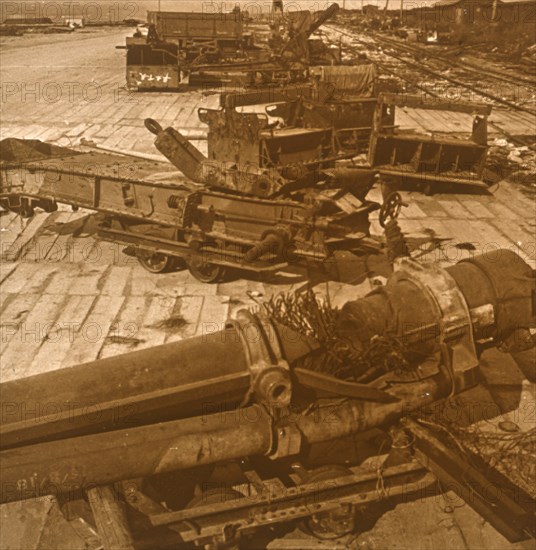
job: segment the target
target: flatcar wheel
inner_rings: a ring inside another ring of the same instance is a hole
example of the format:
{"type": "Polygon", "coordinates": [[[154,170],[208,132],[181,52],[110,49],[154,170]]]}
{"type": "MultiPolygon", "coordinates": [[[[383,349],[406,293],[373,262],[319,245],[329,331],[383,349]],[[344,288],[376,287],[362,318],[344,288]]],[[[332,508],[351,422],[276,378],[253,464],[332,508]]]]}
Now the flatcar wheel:
{"type": "MultiPolygon", "coordinates": [[[[299,526],[302,531],[313,536],[318,539],[323,540],[331,540],[343,537],[353,532],[356,527],[356,513],[354,507],[350,504],[346,505],[341,505],[340,509],[316,513],[304,520],[299,526]]],[[[334,465],[332,466],[324,466],[312,471],[303,481],[305,483],[319,483],[331,480],[341,476],[352,475],[352,471],[340,465],[334,465]]]]}
{"type": "MultiPolygon", "coordinates": [[[[192,499],[186,507],[186,509],[194,509],[201,506],[207,506],[220,504],[228,502],[232,503],[237,501],[235,500],[244,498],[244,495],[230,488],[221,488],[217,489],[210,489],[202,492],[197,496],[192,499]]],[[[240,537],[234,530],[232,524],[229,524],[224,530],[226,540],[224,542],[218,535],[212,544],[205,545],[205,548],[217,548],[223,550],[240,550],[240,537]]],[[[203,518],[193,520],[192,526],[198,527],[198,523],[203,523],[203,518]]]]}
{"type": "Polygon", "coordinates": [[[226,272],[225,267],[200,260],[193,259],[187,262],[188,268],[190,272],[195,278],[201,282],[209,284],[220,282],[225,278],[225,274],[226,272]]]}
{"type": "Polygon", "coordinates": [[[148,271],[152,273],[165,273],[171,271],[175,265],[175,258],[161,253],[148,251],[141,249],[137,249],[136,254],[139,263],[148,271]]]}

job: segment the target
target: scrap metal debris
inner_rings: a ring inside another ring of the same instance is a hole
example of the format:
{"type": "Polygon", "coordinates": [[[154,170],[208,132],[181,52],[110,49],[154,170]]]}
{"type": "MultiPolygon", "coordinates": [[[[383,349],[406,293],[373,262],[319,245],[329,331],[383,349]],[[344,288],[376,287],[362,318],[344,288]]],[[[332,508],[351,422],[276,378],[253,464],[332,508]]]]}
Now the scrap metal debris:
{"type": "Polygon", "coordinates": [[[312,369],[343,378],[351,378],[357,381],[368,381],[381,373],[405,371],[412,368],[407,347],[395,336],[376,335],[367,343],[357,348],[354,343],[339,335],[338,328],[341,310],[332,307],[328,299],[323,299],[309,287],[305,291],[275,295],[262,305],[267,315],[275,321],[294,330],[298,333],[312,337],[320,343],[325,355],[321,361],[313,361],[310,366],[312,369]]]}
{"type": "MultiPolygon", "coordinates": [[[[461,444],[448,445],[429,427],[410,416],[477,387],[488,366],[479,360],[484,335],[487,347],[500,347],[518,328],[534,325],[532,269],[511,251],[502,250],[498,261],[480,255],[445,269],[398,257],[397,268],[385,285],[337,310],[311,292],[275,297],[263,308],[264,316],[242,309],[220,329],[196,337],[2,384],[2,394],[8,402],[26,406],[13,408],[1,423],[0,462],[3,478],[1,501],[6,503],[54,494],[88,517],[94,517],[105,547],[119,528],[123,536],[121,548],[135,548],[134,539],[143,538],[149,548],[158,548],[162,529],[169,529],[175,546],[247,543],[248,535],[291,522],[301,525],[316,539],[339,538],[360,529],[359,514],[374,512],[376,504],[395,504],[399,497],[414,499],[453,481],[461,497],[511,541],[536,536],[533,518],[534,500],[514,498],[509,489],[499,495],[498,504],[481,497],[488,473],[467,460],[461,444]],[[364,444],[373,430],[389,453],[374,471],[364,469],[356,440],[364,444]],[[47,397],[67,407],[37,422],[29,422],[25,412],[47,397]],[[322,450],[331,444],[340,446],[336,464],[326,464],[322,450]],[[418,373],[411,368],[415,348],[419,351],[418,373]],[[332,376],[344,368],[352,367],[354,376],[332,376]],[[89,404],[98,411],[99,415],[87,414],[89,404]],[[467,304],[478,305],[478,312],[468,310],[467,304]]],[[[490,442],[501,455],[533,457],[535,434],[505,433],[490,442]]],[[[521,471],[528,480],[533,474],[531,469],[521,471]]]]}
{"type": "Polygon", "coordinates": [[[501,421],[498,426],[480,423],[475,423],[465,427],[458,422],[450,421],[447,414],[433,415],[434,422],[430,422],[425,413],[419,420],[447,435],[453,445],[464,454],[467,460],[471,461],[470,452],[482,459],[487,466],[489,471],[496,470],[508,476],[522,486],[531,496],[536,497],[536,428],[522,430],[517,426],[517,430],[512,432],[502,432],[496,429],[501,427],[501,421]]]}

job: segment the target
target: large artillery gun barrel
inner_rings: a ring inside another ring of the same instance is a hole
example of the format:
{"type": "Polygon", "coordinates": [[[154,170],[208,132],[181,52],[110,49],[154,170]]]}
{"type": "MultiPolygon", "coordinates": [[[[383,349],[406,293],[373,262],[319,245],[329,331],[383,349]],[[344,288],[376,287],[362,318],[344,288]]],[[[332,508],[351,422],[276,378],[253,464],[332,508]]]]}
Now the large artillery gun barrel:
{"type": "Polygon", "coordinates": [[[307,36],[311,35],[315,32],[324,24],[337,14],[340,9],[339,4],[335,3],[329,6],[323,11],[316,14],[316,18],[312,23],[307,30],[307,36]]]}
{"type": "Polygon", "coordinates": [[[282,56],[288,52],[304,53],[303,48],[310,36],[315,32],[338,12],[340,8],[338,3],[332,4],[323,11],[314,14],[314,17],[310,24],[299,29],[294,33],[278,54],[282,56]]]}
{"type": "Polygon", "coordinates": [[[298,454],[304,446],[340,438],[394,422],[414,410],[477,385],[479,378],[479,352],[486,346],[524,347],[535,344],[530,331],[535,326],[534,295],[536,287],[533,270],[514,253],[502,249],[494,258],[479,256],[443,270],[402,258],[388,283],[365,297],[346,304],[335,319],[336,336],[358,353],[379,336],[395,338],[419,354],[421,363],[436,366],[422,378],[390,373],[375,378],[373,386],[352,380],[336,378],[321,372],[327,360],[324,344],[276,322],[243,311],[221,331],[213,326],[210,335],[44,375],[0,385],[3,403],[2,430],[9,435],[10,447],[0,452],[0,466],[3,478],[1,502],[31,498],[45,494],[73,493],[91,484],[103,484],[252,456],[281,457],[298,454]],[[68,396],[66,386],[76,380],[69,402],[79,404],[69,433],[67,419],[55,417],[32,422],[13,409],[7,418],[5,403],[20,407],[27,400],[56,403],[68,396]],[[114,425],[110,418],[96,420],[98,410],[110,411],[125,398],[139,414],[132,427],[114,425]],[[95,406],[80,416],[93,400],[95,406]],[[47,442],[34,443],[38,435],[47,442]],[[36,423],[43,432],[35,432],[36,423]]]}

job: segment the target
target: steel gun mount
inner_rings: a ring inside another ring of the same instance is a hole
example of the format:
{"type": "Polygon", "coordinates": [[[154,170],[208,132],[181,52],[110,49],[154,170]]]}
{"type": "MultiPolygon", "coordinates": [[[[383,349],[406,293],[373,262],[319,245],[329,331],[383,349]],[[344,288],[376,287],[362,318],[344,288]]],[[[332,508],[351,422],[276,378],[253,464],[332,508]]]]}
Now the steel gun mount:
{"type": "Polygon", "coordinates": [[[337,538],[362,527],[363,515],[370,508],[437,488],[436,481],[448,479],[467,502],[512,541],[534,535],[534,501],[511,498],[506,490],[491,506],[478,492],[489,480],[467,458],[456,453],[417,419],[428,406],[478,385],[486,365],[479,360],[484,349],[497,346],[508,351],[533,346],[535,278],[533,270],[514,253],[504,250],[492,260],[479,256],[445,269],[404,258],[396,260],[395,272],[384,286],[338,310],[315,309],[307,319],[322,318],[316,333],[283,324],[292,318],[277,299],[266,306],[268,316],[243,310],[223,328],[207,325],[203,336],[2,384],[3,413],[1,431],[2,503],[55,493],[66,510],[86,493],[105,547],[166,547],[166,542],[230,547],[254,532],[276,536],[278,526],[294,521],[319,538],[337,538]],[[391,449],[384,462],[372,471],[362,466],[358,451],[380,433],[391,449]],[[37,411],[47,402],[62,404],[63,409],[28,419],[27,411],[37,411]],[[391,342],[390,353],[378,353],[379,347],[391,342]]]}
{"type": "Polygon", "coordinates": [[[184,76],[188,75],[188,85],[233,85],[286,84],[290,82],[307,80],[309,65],[329,65],[340,62],[340,56],[320,40],[310,38],[318,29],[338,12],[339,6],[333,3],[321,12],[299,11],[289,11],[277,24],[271,25],[271,38],[268,45],[256,44],[252,33],[248,31],[246,19],[240,11],[229,13],[148,12],[149,29],[146,37],[138,31],[131,37],[127,37],[125,46],[118,46],[119,49],[126,49],[127,85],[132,90],[178,90],[184,76]]]}
{"type": "Polygon", "coordinates": [[[340,7],[337,3],[333,3],[324,10],[316,13],[305,12],[306,16],[298,17],[295,24],[289,24],[289,37],[278,53],[278,57],[283,64],[291,62],[304,64],[304,66],[308,66],[314,62],[314,53],[311,49],[310,37],[339,12],[340,7]]]}
{"type": "MultiPolygon", "coordinates": [[[[305,265],[320,266],[327,276],[332,276],[339,259],[349,255],[360,256],[382,252],[383,242],[370,236],[369,214],[379,209],[381,225],[387,220],[385,205],[366,199],[376,179],[375,171],[353,165],[340,166],[337,161],[352,159],[354,152],[340,154],[332,128],[274,127],[267,113],[240,112],[237,94],[226,96],[222,109],[198,109],[199,118],[208,125],[208,157],[203,154],[180,132],[171,127],[163,129],[157,121],[148,118],[144,125],[156,136],[155,147],[187,178],[177,177],[167,165],[99,151],[83,152],[33,140],[5,139],[0,144],[0,205],[25,217],[32,217],[37,207],[53,213],[61,202],[77,208],[86,208],[99,213],[99,238],[130,246],[143,267],[154,273],[163,273],[184,265],[203,283],[221,282],[233,271],[264,274],[305,265]]],[[[388,217],[396,217],[398,210],[392,208],[388,217]]]]}

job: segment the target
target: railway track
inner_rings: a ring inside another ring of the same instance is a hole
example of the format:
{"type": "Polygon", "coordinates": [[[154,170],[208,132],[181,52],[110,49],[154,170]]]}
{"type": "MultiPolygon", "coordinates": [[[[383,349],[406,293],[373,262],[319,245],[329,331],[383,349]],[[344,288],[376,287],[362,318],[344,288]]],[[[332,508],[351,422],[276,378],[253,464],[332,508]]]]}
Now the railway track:
{"type": "Polygon", "coordinates": [[[500,73],[490,68],[482,69],[466,62],[463,62],[432,52],[421,47],[380,36],[378,40],[382,43],[398,49],[401,49],[414,54],[423,55],[427,57],[461,69],[466,72],[473,73],[477,75],[483,75],[488,78],[491,77],[495,80],[518,85],[520,82],[532,86],[536,86],[536,79],[532,78],[527,78],[525,75],[505,73],[500,73]]]}
{"type": "Polygon", "coordinates": [[[425,51],[420,47],[407,44],[380,35],[366,36],[366,39],[358,38],[355,33],[347,31],[332,25],[325,25],[331,30],[343,36],[351,38],[352,42],[365,46],[371,55],[372,60],[389,73],[393,74],[434,97],[440,96],[441,83],[448,83],[471,92],[483,99],[516,111],[536,116],[536,107],[531,109],[517,99],[520,95],[532,98],[536,81],[523,75],[500,74],[495,71],[476,68],[460,61],[454,60],[432,52],[425,51]],[[426,75],[426,79],[433,77],[436,81],[437,86],[429,87],[419,86],[416,81],[415,74],[426,75]],[[411,70],[411,76],[405,76],[400,67],[405,67],[411,70]],[[502,87],[501,94],[494,93],[499,83],[502,87]],[[505,95],[513,97],[506,100],[505,95]]]}

